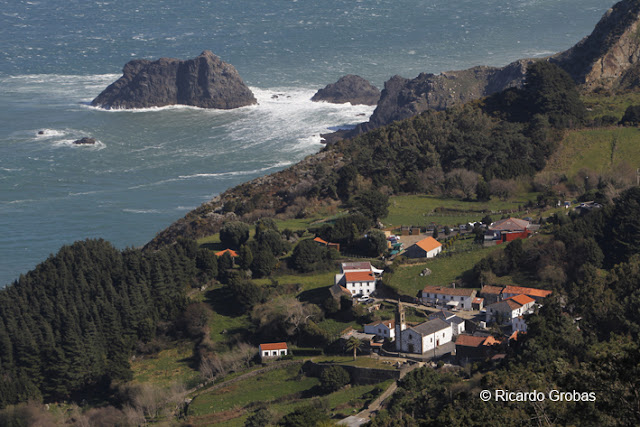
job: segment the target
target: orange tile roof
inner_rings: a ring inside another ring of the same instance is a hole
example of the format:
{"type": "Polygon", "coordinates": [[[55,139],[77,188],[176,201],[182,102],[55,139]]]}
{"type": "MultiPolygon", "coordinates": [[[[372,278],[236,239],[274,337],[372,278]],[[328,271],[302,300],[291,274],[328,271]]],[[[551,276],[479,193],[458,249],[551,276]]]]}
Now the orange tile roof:
{"type": "Polygon", "coordinates": [[[223,254],[227,252],[233,257],[238,257],[238,253],[230,249],[226,249],[222,251],[220,251],[215,253],[216,256],[220,256],[225,255],[223,254]]]}
{"type": "Polygon", "coordinates": [[[452,288],[437,286],[426,286],[423,290],[423,292],[440,294],[458,296],[466,296],[471,297],[474,291],[473,289],[465,288],[452,288]]]}
{"type": "Polygon", "coordinates": [[[266,343],[260,344],[260,348],[263,350],[278,350],[287,349],[287,344],[284,342],[280,342],[278,343],[266,343]]]}
{"type": "Polygon", "coordinates": [[[518,303],[523,306],[530,303],[534,303],[536,301],[535,300],[526,295],[521,294],[507,299],[515,301],[518,303]]]}
{"type": "Polygon", "coordinates": [[[502,292],[504,288],[496,286],[484,285],[481,289],[480,293],[483,294],[493,294],[498,295],[502,292]]]}
{"type": "Polygon", "coordinates": [[[481,337],[469,335],[462,334],[457,336],[458,337],[455,343],[457,345],[465,346],[470,347],[478,347],[482,345],[485,341],[487,337],[481,337]]]}
{"type": "Polygon", "coordinates": [[[416,245],[427,252],[442,246],[437,240],[432,237],[428,237],[424,239],[417,242],[416,245]]]}
{"type": "Polygon", "coordinates": [[[483,303],[484,302],[484,298],[476,297],[475,297],[472,302],[472,303],[477,304],[483,303]]]}
{"type": "Polygon", "coordinates": [[[521,294],[538,297],[545,298],[549,296],[552,292],[552,291],[540,289],[524,287],[512,286],[507,286],[502,293],[513,294],[521,294]]]}
{"type": "Polygon", "coordinates": [[[483,345],[488,346],[496,344],[501,344],[502,342],[501,340],[497,340],[492,336],[488,336],[483,343],[483,345]]]}
{"type": "Polygon", "coordinates": [[[364,282],[376,280],[371,272],[346,272],[345,275],[346,282],[364,282]]]}

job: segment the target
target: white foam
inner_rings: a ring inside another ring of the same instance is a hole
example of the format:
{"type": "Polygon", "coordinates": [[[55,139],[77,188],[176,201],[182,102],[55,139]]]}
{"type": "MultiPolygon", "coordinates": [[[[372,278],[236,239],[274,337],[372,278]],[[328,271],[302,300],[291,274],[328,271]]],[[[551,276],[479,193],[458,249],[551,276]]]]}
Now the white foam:
{"type": "Polygon", "coordinates": [[[142,214],[157,214],[162,212],[156,209],[134,209],[124,208],[126,209],[122,209],[122,211],[127,213],[142,214]]]}
{"type": "Polygon", "coordinates": [[[41,130],[34,131],[36,138],[45,138],[58,137],[66,135],[66,133],[64,130],[48,129],[39,129],[41,130]]]}

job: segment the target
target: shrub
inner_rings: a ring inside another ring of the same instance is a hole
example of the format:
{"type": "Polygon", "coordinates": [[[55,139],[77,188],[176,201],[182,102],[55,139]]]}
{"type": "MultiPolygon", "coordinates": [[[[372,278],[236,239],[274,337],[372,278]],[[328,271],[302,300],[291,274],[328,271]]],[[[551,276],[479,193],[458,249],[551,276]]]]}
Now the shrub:
{"type": "Polygon", "coordinates": [[[348,372],[342,367],[338,366],[332,366],[323,370],[320,376],[320,386],[323,391],[327,393],[330,393],[338,390],[350,382],[350,376],[348,372]]]}

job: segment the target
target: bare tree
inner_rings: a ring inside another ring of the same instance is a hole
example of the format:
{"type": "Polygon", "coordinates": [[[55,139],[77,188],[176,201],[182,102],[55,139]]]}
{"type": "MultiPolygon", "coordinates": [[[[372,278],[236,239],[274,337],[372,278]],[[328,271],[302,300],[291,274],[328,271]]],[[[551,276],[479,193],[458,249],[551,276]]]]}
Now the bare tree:
{"type": "Polygon", "coordinates": [[[489,182],[489,186],[491,194],[496,196],[500,198],[500,200],[506,200],[511,197],[516,193],[517,189],[517,184],[512,180],[493,179],[489,182]]]}
{"type": "Polygon", "coordinates": [[[447,173],[445,179],[445,192],[451,197],[457,197],[459,196],[465,199],[473,199],[475,196],[475,192],[478,181],[479,174],[462,168],[458,168],[447,173]]]}

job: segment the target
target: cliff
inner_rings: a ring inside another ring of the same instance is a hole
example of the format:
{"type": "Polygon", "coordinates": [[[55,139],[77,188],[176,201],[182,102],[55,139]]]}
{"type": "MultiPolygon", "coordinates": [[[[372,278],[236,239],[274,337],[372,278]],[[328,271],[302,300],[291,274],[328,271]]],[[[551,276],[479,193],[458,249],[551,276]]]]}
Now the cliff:
{"type": "Polygon", "coordinates": [[[121,109],[157,107],[177,104],[195,106],[205,108],[230,109],[255,104],[256,100],[251,91],[244,83],[235,68],[209,51],[204,51],[199,57],[185,61],[169,58],[161,58],[155,61],[143,60],[132,60],[123,67],[123,76],[108,87],[92,101],[91,105],[109,109],[114,108],[121,109]]]}
{"type": "MultiPolygon", "coordinates": [[[[367,123],[362,123],[345,137],[351,137],[389,123],[416,115],[429,109],[443,110],[454,105],[481,98],[508,88],[522,86],[527,66],[534,60],[524,59],[500,68],[479,66],[466,70],[444,72],[438,75],[423,73],[413,79],[407,79],[396,75],[386,82],[376,109],[367,123]]],[[[640,51],[640,0],[623,0],[607,11],[596,26],[593,32],[567,51],[559,53],[547,59],[565,69],[580,86],[584,92],[600,89],[627,89],[640,86],[640,67],[639,63],[640,51]]]]}
{"type": "Polygon", "coordinates": [[[549,60],[566,70],[583,89],[588,92],[599,88],[614,89],[619,86],[630,86],[630,83],[638,73],[639,68],[638,64],[640,56],[640,0],[625,0],[616,4],[606,12],[596,26],[593,32],[567,51],[555,55],[549,60]]]}

